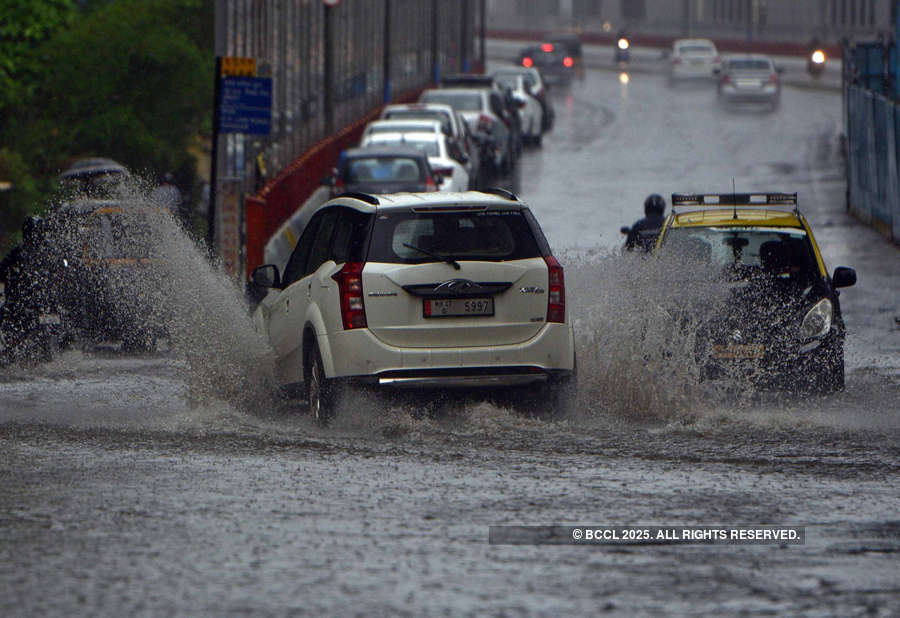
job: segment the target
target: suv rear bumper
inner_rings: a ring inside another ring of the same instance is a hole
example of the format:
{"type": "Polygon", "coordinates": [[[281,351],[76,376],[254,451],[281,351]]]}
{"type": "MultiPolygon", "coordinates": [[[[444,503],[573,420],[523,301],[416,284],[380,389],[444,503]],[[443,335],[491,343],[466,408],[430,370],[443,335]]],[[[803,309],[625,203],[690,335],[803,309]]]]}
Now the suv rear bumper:
{"type": "Polygon", "coordinates": [[[327,377],[355,377],[386,385],[411,387],[446,386],[510,386],[545,381],[559,373],[571,373],[574,369],[574,334],[569,324],[545,324],[536,336],[517,344],[492,346],[431,348],[404,348],[391,346],[379,340],[367,329],[345,331],[328,336],[328,345],[321,345],[327,377]]]}

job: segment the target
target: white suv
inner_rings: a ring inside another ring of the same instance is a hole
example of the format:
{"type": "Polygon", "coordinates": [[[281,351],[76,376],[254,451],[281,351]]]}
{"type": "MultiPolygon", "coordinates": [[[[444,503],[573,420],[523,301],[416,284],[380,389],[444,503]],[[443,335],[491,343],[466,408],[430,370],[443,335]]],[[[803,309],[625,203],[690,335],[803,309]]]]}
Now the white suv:
{"type": "Polygon", "coordinates": [[[525,394],[536,403],[559,413],[574,397],[575,352],[573,327],[567,313],[564,275],[531,211],[509,192],[490,192],[379,195],[347,194],[324,203],[312,216],[281,275],[275,265],[262,265],[252,272],[253,285],[269,289],[254,313],[255,326],[267,335],[275,351],[278,377],[282,385],[304,385],[312,414],[322,423],[331,419],[340,387],[354,382],[388,388],[502,388],[525,394]]]}

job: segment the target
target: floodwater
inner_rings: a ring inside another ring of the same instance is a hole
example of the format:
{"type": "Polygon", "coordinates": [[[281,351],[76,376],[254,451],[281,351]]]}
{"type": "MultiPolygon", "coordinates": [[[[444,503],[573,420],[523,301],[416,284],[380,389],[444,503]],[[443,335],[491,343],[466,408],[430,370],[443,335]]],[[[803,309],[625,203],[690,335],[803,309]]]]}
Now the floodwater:
{"type": "Polygon", "coordinates": [[[174,226],[162,220],[159,238],[173,259],[169,277],[172,310],[169,351],[128,355],[115,351],[66,351],[50,363],[0,367],[0,612],[4,615],[576,615],[897,615],[900,611],[900,324],[900,251],[843,213],[844,175],[839,146],[840,94],[786,87],[779,111],[721,110],[710,85],[669,89],[659,73],[634,74],[624,85],[615,72],[592,71],[585,81],[554,93],[558,123],[541,148],[528,150],[509,184],[529,203],[566,268],[567,290],[578,337],[579,397],[574,415],[557,421],[479,401],[477,396],[430,401],[359,398],[349,401],[330,428],[317,427],[299,403],[279,400],[271,386],[267,345],[254,333],[240,294],[174,226]],[[640,217],[643,198],[650,192],[730,191],[733,181],[739,190],[797,190],[830,269],[841,264],[857,268],[860,282],[840,296],[847,329],[847,389],[833,396],[753,392],[697,384],[687,341],[674,335],[656,307],[674,292],[670,272],[618,256],[619,228],[640,217]],[[806,527],[806,545],[509,546],[488,544],[489,525],[596,525],[790,525],[806,527]]]}

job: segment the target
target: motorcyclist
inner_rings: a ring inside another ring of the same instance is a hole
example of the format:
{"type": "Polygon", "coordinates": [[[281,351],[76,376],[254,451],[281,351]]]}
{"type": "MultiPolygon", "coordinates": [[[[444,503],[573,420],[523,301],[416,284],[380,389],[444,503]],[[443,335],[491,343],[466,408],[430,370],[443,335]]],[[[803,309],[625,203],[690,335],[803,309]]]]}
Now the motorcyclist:
{"type": "Polygon", "coordinates": [[[0,279],[5,285],[5,301],[0,311],[0,325],[3,331],[5,341],[12,347],[16,347],[29,336],[36,318],[36,304],[40,302],[41,289],[46,283],[41,281],[41,241],[43,222],[41,218],[36,216],[29,216],[22,224],[22,243],[11,250],[0,263],[0,279]]]}
{"type": "Polygon", "coordinates": [[[664,215],[666,204],[664,198],[658,194],[651,194],[645,199],[644,206],[645,217],[637,221],[627,232],[627,237],[625,248],[630,251],[637,249],[647,252],[651,251],[658,237],[665,220],[664,215]]]}

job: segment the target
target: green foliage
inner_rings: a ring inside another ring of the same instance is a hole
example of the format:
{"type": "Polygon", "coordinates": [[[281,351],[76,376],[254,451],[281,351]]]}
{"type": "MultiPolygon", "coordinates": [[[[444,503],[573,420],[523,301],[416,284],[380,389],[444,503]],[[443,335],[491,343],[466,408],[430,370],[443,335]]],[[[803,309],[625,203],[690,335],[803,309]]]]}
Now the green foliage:
{"type": "MultiPolygon", "coordinates": [[[[198,135],[210,132],[213,101],[213,46],[214,0],[91,0],[76,3],[72,0],[4,0],[0,6],[0,81],[0,110],[7,103],[7,113],[0,115],[0,143],[17,152],[8,154],[31,180],[32,190],[22,199],[49,198],[57,174],[73,159],[84,156],[101,156],[115,159],[134,171],[158,178],[169,170],[183,186],[194,187],[196,162],[187,149],[198,135]]],[[[22,211],[7,211],[8,204],[0,203],[0,220],[17,224],[22,211]]],[[[0,229],[0,244],[7,228],[0,229]]]]}
{"type": "Polygon", "coordinates": [[[6,190],[0,190],[0,256],[4,255],[18,239],[18,233],[21,222],[29,213],[33,211],[39,195],[37,186],[21,156],[5,148],[0,148],[0,181],[11,183],[11,188],[6,190]]]}

